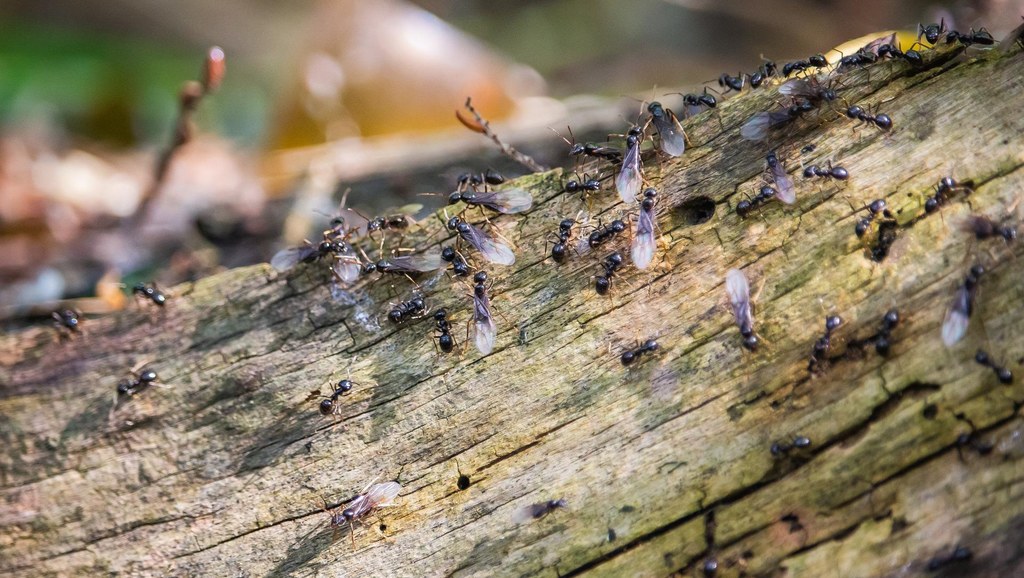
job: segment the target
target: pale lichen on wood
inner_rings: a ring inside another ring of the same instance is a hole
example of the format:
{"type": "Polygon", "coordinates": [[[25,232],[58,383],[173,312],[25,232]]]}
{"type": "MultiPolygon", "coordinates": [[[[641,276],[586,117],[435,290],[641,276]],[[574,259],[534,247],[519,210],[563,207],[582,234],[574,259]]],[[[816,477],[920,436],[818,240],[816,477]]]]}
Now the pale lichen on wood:
{"type": "MultiPolygon", "coordinates": [[[[896,121],[890,133],[859,125],[828,108],[769,138],[794,167],[804,144],[815,143],[814,159],[841,161],[853,176],[845,185],[800,181],[796,205],[771,204],[742,221],[731,208],[759,183],[767,144],[739,141],[738,128],[752,113],[774,106],[771,90],[730,99],[718,107],[725,131],[708,114],[686,123],[692,145],[681,159],[646,161],[648,176],[658,189],[663,249],[650,272],[623,271],[609,297],[595,296],[591,280],[604,249],[554,266],[544,248],[560,219],[578,212],[580,201],[561,194],[563,175],[557,171],[521,179],[537,200],[531,213],[494,221],[518,249],[515,267],[490,269],[500,332],[494,354],[436,355],[429,318],[396,329],[386,322],[384,306],[395,295],[388,281],[363,283],[348,304],[332,300],[322,265],[277,274],[266,266],[246,267],[176,288],[164,311],[143,308],[88,322],[82,337],[59,343],[46,328],[0,336],[0,425],[5,449],[0,455],[0,570],[10,575],[365,575],[697,576],[708,556],[718,559],[720,576],[923,576],[929,559],[965,544],[975,555],[955,571],[988,577],[1022,574],[1024,385],[1000,385],[991,371],[972,362],[975,347],[983,346],[1017,369],[1024,355],[1019,304],[1024,286],[1017,245],[975,242],[956,226],[970,211],[1000,218],[1024,192],[1024,61],[1019,50],[960,58],[948,47],[921,71],[893,61],[851,73],[840,95],[851,102],[876,104],[896,121]],[[839,343],[869,334],[892,306],[903,314],[888,359],[871,352],[836,361],[821,375],[809,375],[806,362],[827,312],[842,315],[839,343]],[[373,518],[335,542],[322,504],[345,501],[379,474],[404,485],[396,506],[382,510],[383,538],[373,518]],[[890,258],[873,263],[853,233],[852,209],[885,197],[902,225],[890,258]],[[944,311],[971,262],[987,265],[971,330],[962,344],[944,350],[938,333],[944,311]],[[743,268],[755,289],[759,352],[744,351],[723,290],[725,270],[743,268]],[[112,409],[114,386],[130,367],[147,359],[165,382],[112,409]],[[924,219],[923,201],[936,181],[947,174],[974,181],[974,192],[924,219]],[[334,419],[322,418],[307,393],[348,376],[357,384],[334,419]],[[527,504],[562,497],[569,506],[527,525],[512,524],[513,511],[527,504]],[[618,362],[622,348],[656,334],[662,350],[627,369],[618,362]],[[800,434],[813,440],[810,449],[778,459],[769,448],[800,434]],[[967,432],[995,447],[984,455],[956,441],[967,432]]],[[[457,328],[467,319],[469,286],[436,276],[423,284],[430,305],[448,307],[457,328]]],[[[594,218],[609,220],[625,210],[610,190],[596,196],[594,218]]],[[[437,244],[443,224],[430,221],[421,236],[437,244]]]]}

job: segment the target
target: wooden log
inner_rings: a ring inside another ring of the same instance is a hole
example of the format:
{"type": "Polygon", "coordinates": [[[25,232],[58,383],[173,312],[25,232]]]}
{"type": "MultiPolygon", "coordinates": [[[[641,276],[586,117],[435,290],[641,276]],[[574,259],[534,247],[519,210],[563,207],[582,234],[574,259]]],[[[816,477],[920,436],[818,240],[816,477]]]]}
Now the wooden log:
{"type": "MultiPolygon", "coordinates": [[[[436,353],[429,317],[396,328],[386,321],[386,303],[410,289],[406,280],[363,282],[335,301],[323,265],[300,266],[284,275],[260,264],[173,288],[166,308],[141,307],[84,323],[84,335],[61,341],[46,327],[0,336],[0,572],[16,576],[170,575],[359,576],[701,576],[707,560],[716,560],[719,576],[920,576],[963,545],[973,557],[942,565],[943,575],[1008,576],[1024,574],[1024,425],[1022,380],[1006,385],[972,359],[979,346],[1014,370],[1024,361],[1020,305],[1024,284],[1019,245],[975,240],[957,227],[972,212],[1002,219],[1024,192],[1024,58],[1019,51],[959,54],[950,46],[925,53],[929,65],[914,69],[901,62],[882,63],[844,75],[842,97],[891,115],[895,128],[887,132],[846,119],[838,103],[770,135],[768,142],[795,165],[830,159],[850,170],[848,183],[797,181],[797,204],[770,203],[742,221],[733,207],[760,186],[767,144],[742,141],[738,129],[753,113],[773,107],[775,91],[764,89],[726,101],[717,112],[685,122],[692,145],[680,159],[645,161],[648,180],[658,189],[662,248],[652,271],[622,270],[609,296],[596,296],[591,285],[604,249],[553,264],[544,246],[561,218],[576,214],[581,203],[563,193],[559,170],[518,181],[534,193],[536,205],[526,216],[491,219],[518,248],[514,267],[489,267],[500,332],[494,353],[481,357],[457,330],[462,351],[448,356],[436,353]],[[338,533],[331,530],[323,504],[343,504],[374,479],[398,480],[404,488],[395,504],[338,533]],[[877,263],[854,233],[852,208],[884,197],[899,223],[891,255],[877,263]],[[939,339],[944,313],[973,263],[986,266],[967,338],[949,349],[939,339]],[[755,289],[759,351],[745,352],[723,289],[724,273],[743,268],[755,289]],[[843,317],[827,369],[811,374],[807,360],[827,313],[843,317]],[[116,382],[143,360],[164,382],[114,406],[116,382]],[[323,418],[307,394],[348,376],[357,384],[332,418],[323,418]],[[892,307],[901,314],[887,358],[857,345],[892,307]],[[933,185],[946,174],[974,185],[931,215],[922,208],[933,185]],[[516,525],[513,514],[526,505],[558,498],[568,505],[538,520],[516,525]],[[657,336],[661,349],[625,369],[618,356],[636,340],[657,336]],[[772,455],[771,445],[807,435],[811,447],[772,455]]],[[[469,286],[439,274],[421,282],[430,307],[447,307],[459,329],[469,316],[469,286]]],[[[626,211],[611,190],[593,196],[594,218],[607,221],[626,211]]],[[[404,241],[436,246],[445,233],[434,220],[404,241]]]]}

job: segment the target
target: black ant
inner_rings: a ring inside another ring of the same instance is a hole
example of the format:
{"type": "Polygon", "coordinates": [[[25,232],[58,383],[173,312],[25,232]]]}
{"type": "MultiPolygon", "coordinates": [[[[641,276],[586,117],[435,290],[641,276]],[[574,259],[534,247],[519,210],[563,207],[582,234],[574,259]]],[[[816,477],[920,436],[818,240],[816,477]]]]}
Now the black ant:
{"type": "Polygon", "coordinates": [[[985,216],[973,215],[964,223],[964,228],[973,233],[978,240],[984,240],[998,237],[1002,237],[1007,242],[1011,242],[1016,239],[1017,233],[1015,226],[1003,225],[985,216]]]}
{"type": "Polygon", "coordinates": [[[451,325],[447,318],[447,311],[443,308],[436,310],[433,317],[435,321],[435,327],[437,343],[440,350],[445,353],[451,352],[455,346],[455,342],[454,338],[451,334],[451,325]]]}
{"type": "Polygon", "coordinates": [[[892,332],[896,327],[900,320],[899,312],[895,309],[890,309],[883,317],[878,331],[872,335],[864,339],[856,340],[849,342],[847,352],[854,348],[862,348],[867,345],[873,345],[877,353],[883,356],[887,356],[891,348],[891,338],[892,332]]]}
{"type": "Polygon", "coordinates": [[[969,548],[957,545],[951,554],[947,555],[938,555],[930,559],[926,567],[928,571],[933,572],[953,563],[970,561],[974,555],[969,548]]]}
{"type": "Polygon", "coordinates": [[[158,380],[158,376],[156,372],[151,370],[144,370],[137,373],[133,370],[132,377],[120,381],[117,387],[117,392],[118,396],[132,396],[141,391],[158,380]]]}
{"type": "Polygon", "coordinates": [[[392,308],[388,314],[388,319],[397,325],[409,319],[422,315],[426,308],[425,302],[422,297],[414,297],[413,299],[399,303],[392,308]]]}
{"type": "Polygon", "coordinates": [[[904,60],[913,66],[920,66],[924,64],[923,57],[919,51],[912,49],[903,52],[898,45],[892,44],[882,44],[878,49],[877,55],[881,58],[887,57],[890,58],[899,58],[904,60]]]}
{"type": "Polygon", "coordinates": [[[852,55],[842,57],[838,64],[837,70],[841,71],[849,68],[866,66],[877,61],[879,55],[866,48],[862,48],[852,55]]]}
{"type": "Polygon", "coordinates": [[[748,76],[749,83],[753,89],[759,88],[763,83],[776,74],[777,70],[776,64],[773,61],[767,60],[760,66],[756,72],[748,76]]]}
{"type": "Polygon", "coordinates": [[[935,194],[926,200],[924,207],[927,213],[932,213],[947,203],[951,194],[957,192],[964,192],[969,195],[973,190],[969,183],[959,183],[952,177],[948,176],[941,179],[935,189],[935,194]]]}
{"type": "Polygon", "coordinates": [[[852,105],[847,109],[846,114],[849,118],[859,120],[868,124],[872,124],[882,130],[890,130],[893,125],[892,119],[888,115],[883,113],[874,115],[868,112],[862,107],[858,105],[852,105]]]}
{"type": "Polygon", "coordinates": [[[607,294],[611,286],[613,276],[618,269],[623,265],[624,259],[620,252],[614,252],[605,258],[602,264],[604,270],[604,274],[595,277],[595,290],[599,295],[603,295],[607,294]]]}
{"type": "Polygon", "coordinates": [[[991,359],[988,353],[980,349],[976,352],[975,359],[978,364],[992,369],[999,379],[1000,383],[1009,385],[1013,383],[1013,375],[1011,371],[1005,367],[999,365],[991,359]]]}
{"type": "Polygon", "coordinates": [[[71,335],[79,332],[81,320],[80,319],[81,313],[73,309],[61,309],[50,314],[54,321],[54,326],[62,337],[71,335]]]}
{"type": "Polygon", "coordinates": [[[826,167],[820,167],[816,165],[811,165],[805,168],[803,174],[804,178],[811,178],[815,177],[824,178],[829,178],[844,181],[849,178],[849,173],[844,167],[838,166],[833,167],[830,162],[826,167]]]}
{"type": "Polygon", "coordinates": [[[500,173],[489,168],[485,172],[477,174],[473,173],[463,173],[456,179],[460,188],[480,186],[484,184],[493,185],[498,185],[505,182],[505,178],[500,173]]]}
{"type": "Polygon", "coordinates": [[[558,242],[554,244],[551,250],[551,256],[556,262],[560,263],[564,262],[568,246],[568,242],[572,234],[572,226],[576,223],[574,219],[567,218],[562,220],[559,225],[559,231],[557,235],[558,242]]]}
{"type": "Polygon", "coordinates": [[[591,232],[588,238],[588,244],[591,248],[595,248],[603,244],[615,236],[625,231],[627,227],[626,223],[619,219],[615,219],[609,225],[601,226],[591,232]]]}
{"type": "Polygon", "coordinates": [[[745,77],[741,72],[738,76],[734,77],[726,73],[723,73],[718,80],[719,85],[727,92],[733,90],[738,92],[742,90],[745,83],[745,77]]]}
{"type": "MultiPolygon", "coordinates": [[[[585,156],[600,159],[608,160],[616,163],[621,160],[622,153],[619,149],[607,146],[599,145],[592,143],[576,143],[573,136],[573,142],[553,130],[565,142],[570,146],[569,155],[574,157],[585,156]]],[[[572,136],[571,128],[569,128],[570,136],[572,136]]]]}
{"type": "Polygon", "coordinates": [[[869,215],[859,220],[855,226],[855,233],[858,238],[863,237],[867,232],[874,221],[880,213],[885,220],[894,219],[893,214],[888,210],[885,199],[877,199],[869,204],[867,208],[869,212],[869,215]]]}
{"type": "Polygon", "coordinates": [[[151,301],[155,304],[161,307],[165,305],[167,298],[155,285],[147,285],[141,282],[134,285],[132,290],[133,294],[151,301]]]}
{"type": "Polygon", "coordinates": [[[991,34],[984,27],[976,31],[972,28],[970,32],[966,34],[961,33],[954,30],[949,32],[946,37],[946,43],[949,44],[954,42],[958,42],[966,47],[976,44],[987,46],[994,45],[995,40],[991,34]]]}
{"type": "Polygon", "coordinates": [[[826,356],[831,349],[833,333],[843,322],[839,316],[835,315],[825,317],[825,332],[823,336],[816,341],[812,349],[812,355],[808,367],[808,371],[814,372],[820,370],[827,360],[826,356]]]}
{"type": "MultiPolygon", "coordinates": [[[[343,379],[338,382],[330,396],[326,396],[319,404],[319,410],[322,415],[327,416],[333,414],[337,414],[340,408],[339,404],[337,403],[339,398],[349,393],[355,384],[350,379],[343,379]]],[[[311,392],[310,398],[320,397],[320,390],[318,389],[311,392]]]]}
{"type": "Polygon", "coordinates": [[[469,275],[471,271],[468,262],[451,246],[447,246],[442,249],[441,256],[441,260],[451,263],[452,274],[459,277],[464,277],[469,275]]]}
{"type": "Polygon", "coordinates": [[[935,44],[943,33],[947,31],[943,17],[938,24],[933,23],[926,26],[919,24],[918,27],[918,34],[917,39],[919,43],[922,36],[931,44],[935,44]]]}
{"type": "Polygon", "coordinates": [[[690,93],[681,95],[683,100],[683,104],[686,108],[689,116],[693,116],[692,109],[694,107],[698,108],[702,107],[713,108],[717,107],[717,99],[712,95],[707,93],[707,88],[703,94],[690,93]]]}
{"type": "Polygon", "coordinates": [[[752,210],[769,201],[777,195],[776,189],[767,185],[763,185],[756,196],[749,200],[743,200],[736,204],[736,212],[741,218],[745,218],[752,210]]]}
{"type": "Polygon", "coordinates": [[[796,436],[792,442],[793,443],[777,442],[773,443],[770,448],[770,453],[774,456],[778,457],[787,454],[791,451],[809,448],[812,444],[811,440],[805,436],[796,436]]]}
{"type": "Polygon", "coordinates": [[[628,350],[621,354],[620,358],[622,365],[627,366],[637,361],[643,354],[653,352],[659,350],[659,345],[655,339],[649,339],[634,349],[628,350]]]}
{"type": "Polygon", "coordinates": [[[566,182],[565,189],[566,193],[574,193],[578,192],[582,193],[589,192],[596,192],[600,190],[601,184],[599,180],[587,177],[589,175],[585,175],[581,180],[570,180],[566,182]]]}

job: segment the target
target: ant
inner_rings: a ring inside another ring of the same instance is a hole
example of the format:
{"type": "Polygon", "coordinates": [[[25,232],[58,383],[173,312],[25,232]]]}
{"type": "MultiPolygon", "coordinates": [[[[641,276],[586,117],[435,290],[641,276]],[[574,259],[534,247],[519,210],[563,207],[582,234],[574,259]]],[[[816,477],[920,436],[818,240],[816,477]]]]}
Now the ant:
{"type": "Polygon", "coordinates": [[[627,366],[635,362],[645,353],[653,352],[659,350],[659,345],[655,339],[649,339],[635,349],[628,350],[621,354],[620,358],[622,365],[627,366]]]}
{"type": "Polygon", "coordinates": [[[879,330],[874,334],[867,338],[850,342],[848,350],[854,348],[861,348],[869,344],[873,345],[877,353],[883,356],[887,356],[891,348],[891,334],[900,321],[899,311],[895,309],[891,309],[883,316],[879,330]]]}
{"type": "Polygon", "coordinates": [[[682,95],[683,103],[689,112],[692,107],[700,107],[715,108],[717,105],[717,99],[712,95],[707,93],[707,88],[704,93],[700,94],[691,93],[682,95]]]}
{"type": "Polygon", "coordinates": [[[727,92],[733,90],[738,92],[742,90],[745,83],[745,77],[743,73],[739,73],[739,76],[733,77],[727,73],[723,73],[718,80],[719,85],[727,92]]]}
{"type": "Polygon", "coordinates": [[[926,26],[919,24],[917,40],[919,44],[922,36],[927,40],[929,44],[935,44],[943,33],[947,31],[943,17],[938,24],[933,23],[926,26]]]}
{"type": "Polygon", "coordinates": [[[558,263],[564,262],[566,254],[568,242],[572,234],[572,227],[577,222],[573,219],[566,218],[561,221],[559,225],[559,231],[557,235],[558,241],[551,249],[551,257],[558,263]]]}
{"type": "Polygon", "coordinates": [[[604,275],[598,275],[595,279],[595,290],[599,295],[603,295],[607,294],[611,286],[612,279],[615,272],[622,266],[624,259],[620,252],[614,252],[604,259],[602,266],[604,270],[604,275]]]}
{"type": "Polygon", "coordinates": [[[792,443],[778,442],[773,443],[770,448],[771,455],[777,457],[787,454],[793,450],[805,449],[811,446],[812,444],[811,440],[805,436],[796,436],[792,443]]]}
{"type": "Polygon", "coordinates": [[[825,168],[815,165],[811,165],[805,168],[803,175],[806,179],[815,177],[824,178],[829,178],[837,180],[844,181],[849,178],[849,173],[844,167],[838,166],[833,167],[830,162],[825,168]]]}
{"type": "Polygon", "coordinates": [[[542,518],[557,509],[567,507],[567,501],[563,498],[554,500],[550,500],[529,505],[519,509],[513,513],[513,522],[522,524],[521,523],[542,518]]]}
{"type": "Polygon", "coordinates": [[[939,183],[935,188],[935,194],[931,197],[927,199],[924,206],[926,213],[932,213],[948,202],[949,196],[953,193],[962,191],[969,195],[973,190],[969,183],[959,183],[952,177],[948,176],[942,178],[939,183]]]}
{"type": "Polygon", "coordinates": [[[1007,242],[1011,242],[1016,239],[1017,233],[1015,226],[1006,225],[1002,225],[985,216],[973,215],[966,222],[964,228],[973,233],[978,240],[984,240],[992,238],[1001,237],[1007,242]]]}
{"type": "Polygon", "coordinates": [[[839,316],[835,315],[826,316],[825,323],[825,332],[823,336],[816,341],[812,349],[812,355],[808,367],[808,371],[814,372],[820,370],[827,360],[826,356],[832,346],[832,341],[833,333],[843,322],[839,316]]]}
{"type": "Polygon", "coordinates": [[[582,193],[589,192],[596,192],[600,190],[601,184],[599,180],[591,178],[585,174],[583,178],[579,180],[570,180],[566,182],[565,188],[565,192],[570,193],[574,193],[578,192],[582,193]]]}
{"type": "MultiPolygon", "coordinates": [[[[569,155],[574,157],[585,156],[608,160],[616,163],[620,161],[622,156],[622,152],[616,148],[589,143],[576,143],[574,137],[572,142],[552,129],[563,141],[570,146],[569,155]]],[[[570,136],[573,136],[570,127],[569,129],[570,136]]]]}
{"type": "Polygon", "coordinates": [[[958,289],[944,319],[941,332],[944,343],[947,347],[951,347],[961,340],[966,334],[968,328],[970,317],[973,311],[979,282],[986,270],[978,264],[972,266],[964,281],[958,289]]]}
{"type": "Polygon", "coordinates": [[[858,105],[852,105],[847,109],[846,114],[849,118],[858,120],[875,126],[884,131],[890,130],[893,125],[892,119],[885,113],[873,115],[865,110],[864,108],[858,105]]]}
{"type": "Polygon", "coordinates": [[[748,76],[750,84],[753,89],[759,88],[763,83],[776,74],[777,70],[776,64],[772,60],[767,60],[760,66],[756,72],[748,76]]]}
{"type": "Polygon", "coordinates": [[[603,244],[615,236],[625,231],[627,227],[624,221],[615,218],[609,225],[601,226],[591,232],[588,238],[588,244],[591,248],[595,248],[603,244]]]}
{"type": "Polygon", "coordinates": [[[924,62],[922,55],[919,51],[912,49],[903,52],[897,44],[882,44],[878,49],[878,56],[881,58],[885,57],[902,59],[914,66],[921,66],[924,62]]]}
{"type": "Polygon", "coordinates": [[[133,286],[132,293],[143,298],[148,299],[158,306],[162,307],[165,305],[167,298],[155,285],[147,285],[141,282],[133,286]]]}
{"type": "Polygon", "coordinates": [[[464,173],[458,176],[457,180],[459,188],[473,187],[483,185],[481,184],[498,185],[504,183],[505,179],[501,174],[489,168],[485,172],[477,174],[471,173],[464,173]]]}
{"type": "Polygon", "coordinates": [[[454,338],[451,334],[451,325],[447,318],[447,310],[443,308],[436,310],[433,317],[435,321],[435,326],[437,345],[442,352],[447,353],[451,352],[454,348],[456,344],[454,338]]]}
{"type": "Polygon", "coordinates": [[[414,297],[413,299],[399,303],[391,309],[388,315],[389,320],[396,324],[399,324],[406,320],[421,316],[426,308],[423,297],[414,297]]]}
{"type": "Polygon", "coordinates": [[[980,349],[976,352],[975,359],[976,363],[989,368],[996,374],[1001,384],[1013,384],[1013,375],[1011,371],[1005,367],[999,365],[991,359],[988,353],[980,349]]]}
{"type": "Polygon", "coordinates": [[[120,381],[117,387],[117,393],[119,397],[122,396],[130,397],[141,391],[158,380],[158,376],[156,372],[151,370],[144,370],[139,372],[131,371],[133,375],[129,378],[120,381]]]}
{"type": "Polygon", "coordinates": [[[863,237],[867,232],[874,221],[880,213],[885,220],[893,220],[894,217],[887,207],[885,199],[878,199],[868,204],[869,215],[859,220],[855,226],[855,233],[858,238],[863,237]]]}
{"type": "MultiPolygon", "coordinates": [[[[350,379],[343,379],[338,382],[330,396],[325,396],[319,405],[319,410],[322,415],[326,416],[339,413],[340,405],[337,403],[339,398],[349,393],[355,384],[350,379]]],[[[311,391],[310,399],[315,398],[320,396],[320,389],[311,391]]]]}
{"type": "Polygon", "coordinates": [[[68,337],[80,331],[80,319],[81,313],[73,309],[61,309],[51,313],[51,317],[55,320],[53,324],[61,337],[68,337]]]}
{"type": "Polygon", "coordinates": [[[749,213],[754,209],[774,198],[777,194],[776,189],[768,185],[764,185],[760,189],[759,193],[752,199],[748,200],[743,200],[736,204],[736,213],[742,218],[746,218],[749,213]]]}
{"type": "Polygon", "coordinates": [[[928,563],[926,567],[928,571],[933,572],[939,570],[943,567],[956,562],[964,562],[972,560],[973,554],[969,548],[957,545],[951,554],[947,555],[938,555],[932,558],[928,563]]]}
{"type": "Polygon", "coordinates": [[[441,260],[451,263],[452,267],[452,274],[459,277],[464,277],[469,275],[471,271],[468,262],[451,246],[447,246],[442,249],[441,256],[441,260]]]}
{"type": "Polygon", "coordinates": [[[972,28],[970,32],[966,34],[961,33],[954,30],[949,32],[946,37],[946,43],[949,44],[954,42],[958,42],[966,47],[976,44],[987,46],[994,45],[995,40],[991,34],[984,27],[976,31],[972,28]]]}

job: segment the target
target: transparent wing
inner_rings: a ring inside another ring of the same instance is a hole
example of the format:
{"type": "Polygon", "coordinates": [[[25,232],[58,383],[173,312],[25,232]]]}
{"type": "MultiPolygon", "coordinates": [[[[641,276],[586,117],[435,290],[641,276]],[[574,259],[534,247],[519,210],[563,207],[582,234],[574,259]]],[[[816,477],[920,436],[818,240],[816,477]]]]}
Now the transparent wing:
{"type": "Polygon", "coordinates": [[[664,109],[666,113],[662,116],[654,116],[652,119],[656,129],[659,133],[661,149],[667,154],[674,157],[681,156],[685,150],[685,142],[684,131],[674,113],[667,109],[664,109]]]}
{"type": "Polygon", "coordinates": [[[474,296],[474,310],[473,337],[474,343],[480,353],[484,355],[490,354],[493,348],[497,331],[496,324],[491,313],[489,300],[485,298],[481,299],[474,296]]]}
{"type": "Polygon", "coordinates": [[[532,195],[526,190],[519,188],[512,188],[495,191],[477,193],[472,196],[473,203],[484,205],[503,214],[511,214],[520,213],[530,209],[533,202],[532,195]]]}
{"type": "Polygon", "coordinates": [[[804,79],[798,78],[786,81],[778,87],[778,92],[783,95],[791,97],[810,98],[816,98],[817,94],[810,82],[804,79]]]}
{"type": "Polygon", "coordinates": [[[391,481],[372,485],[366,492],[365,497],[371,508],[390,505],[399,494],[401,490],[401,484],[391,481]]]}
{"type": "Polygon", "coordinates": [[[385,260],[390,270],[396,272],[419,273],[433,271],[445,267],[440,252],[436,253],[407,255],[389,258],[385,260]]]}
{"type": "Polygon", "coordinates": [[[741,327],[753,327],[753,320],[750,307],[749,284],[744,274],[739,269],[730,269],[727,273],[725,286],[733,311],[737,324],[741,327]]]}
{"type": "Polygon", "coordinates": [[[347,208],[341,207],[334,218],[343,220],[343,224],[335,229],[341,234],[349,234],[357,238],[366,236],[368,232],[368,219],[351,208],[347,208]]]}
{"type": "Polygon", "coordinates": [[[770,122],[770,113],[766,112],[754,114],[741,128],[740,134],[743,139],[753,141],[761,141],[766,138],[770,122]]]}
{"type": "Polygon", "coordinates": [[[479,228],[467,223],[468,227],[462,237],[479,252],[488,262],[501,265],[512,265],[515,261],[515,255],[511,248],[499,241],[493,238],[488,234],[479,228]]]}
{"type": "Polygon", "coordinates": [[[652,261],[656,250],[656,241],[654,232],[653,211],[649,211],[641,210],[637,219],[636,231],[631,244],[631,255],[633,264],[639,269],[646,269],[652,261]]]}
{"type": "Polygon", "coordinates": [[[540,503],[532,504],[516,509],[512,515],[512,521],[517,524],[520,524],[544,517],[549,511],[546,503],[540,503]]]}
{"type": "Polygon", "coordinates": [[[782,202],[786,204],[793,204],[796,200],[796,193],[794,184],[792,180],[781,166],[776,170],[772,171],[773,177],[776,187],[777,193],[775,196],[782,202]]]}
{"type": "Polygon", "coordinates": [[[345,284],[351,284],[357,281],[361,272],[361,263],[355,256],[345,255],[337,255],[331,268],[334,274],[338,280],[345,284]]]}
{"type": "Polygon", "coordinates": [[[315,253],[315,249],[308,246],[300,246],[286,248],[279,251],[272,257],[270,264],[277,272],[284,272],[289,270],[297,264],[315,253]]]}
{"type": "Polygon", "coordinates": [[[620,193],[620,198],[626,203],[633,203],[642,185],[642,176],[640,166],[640,147],[639,143],[629,148],[624,159],[622,167],[615,180],[616,190],[620,193]]]}
{"type": "Polygon", "coordinates": [[[943,342],[947,347],[951,347],[960,341],[966,334],[969,323],[970,301],[970,291],[962,286],[958,291],[951,306],[945,316],[941,331],[943,342]]]}

